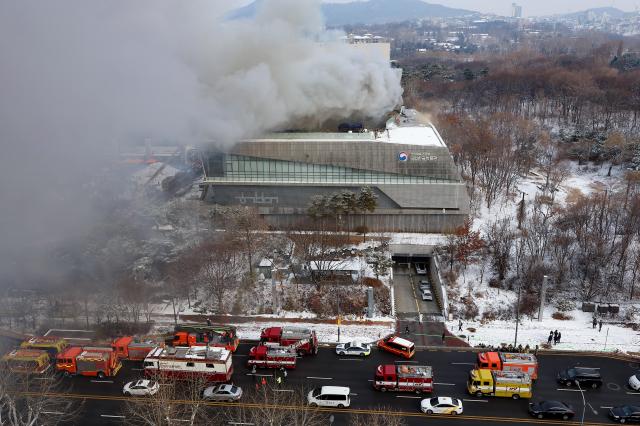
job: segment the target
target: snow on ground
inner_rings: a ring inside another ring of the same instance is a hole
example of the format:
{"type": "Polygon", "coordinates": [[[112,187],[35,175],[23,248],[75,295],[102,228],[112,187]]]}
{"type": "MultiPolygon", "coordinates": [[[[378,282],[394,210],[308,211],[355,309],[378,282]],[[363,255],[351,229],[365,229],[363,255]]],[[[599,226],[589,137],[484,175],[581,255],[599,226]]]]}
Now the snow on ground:
{"type": "MultiPolygon", "coordinates": [[[[296,323],[290,325],[298,327],[307,327],[315,330],[319,341],[322,342],[344,342],[357,339],[372,342],[377,340],[382,337],[395,331],[395,322],[389,322],[388,325],[340,325],[340,340],[338,340],[338,326],[334,324],[296,323]]],[[[282,322],[261,322],[257,323],[245,323],[237,324],[239,336],[244,339],[259,339],[261,329],[268,327],[283,326],[282,322]]]]}
{"type": "MultiPolygon", "coordinates": [[[[563,350],[603,350],[640,351],[640,334],[631,329],[620,325],[604,324],[601,333],[591,327],[592,314],[576,311],[569,312],[573,320],[553,320],[550,315],[557,310],[550,306],[545,311],[542,322],[521,317],[518,335],[518,344],[534,346],[546,343],[550,330],[559,330],[562,334],[561,343],[555,346],[563,350]]],[[[490,288],[488,282],[492,275],[490,268],[486,265],[482,281],[480,278],[482,266],[478,263],[468,265],[465,271],[460,271],[456,288],[449,291],[452,303],[459,309],[464,309],[461,297],[470,296],[478,308],[477,320],[487,311],[496,311],[514,305],[517,297],[514,291],[490,288]]],[[[557,204],[564,205],[568,199],[577,194],[587,195],[597,191],[617,189],[624,185],[623,178],[624,171],[618,166],[613,167],[610,177],[606,176],[608,171],[608,163],[598,167],[591,164],[578,166],[576,162],[567,162],[561,166],[569,171],[568,177],[563,181],[554,199],[557,204]]],[[[458,332],[458,317],[447,323],[447,328],[455,334],[469,336],[469,343],[473,346],[480,344],[492,345],[513,344],[515,335],[515,320],[498,320],[481,323],[477,321],[463,321],[463,332],[458,332]],[[475,328],[475,332],[467,332],[468,327],[475,328]]],[[[474,213],[473,229],[484,231],[487,225],[499,218],[514,217],[521,194],[510,199],[500,198],[488,209],[484,203],[479,202],[474,213]]],[[[530,205],[545,183],[544,175],[534,171],[529,175],[520,179],[516,193],[520,194],[524,193],[526,203],[530,205]]]]}
{"type": "MultiPolygon", "coordinates": [[[[546,344],[550,331],[558,330],[561,334],[561,342],[554,346],[554,349],[565,350],[611,351],[636,352],[640,351],[640,333],[624,326],[603,322],[602,331],[592,328],[592,314],[576,310],[566,313],[574,318],[570,320],[555,320],[550,316],[556,310],[552,307],[547,307],[540,323],[537,319],[521,318],[518,331],[518,344],[533,346],[546,344]]],[[[515,337],[515,320],[505,321],[494,321],[484,324],[477,321],[463,321],[463,332],[458,331],[458,320],[455,319],[446,323],[448,329],[457,335],[469,336],[470,345],[475,346],[482,343],[488,345],[498,346],[504,344],[513,344],[515,337]],[[469,327],[476,330],[469,332],[469,327]]]]}

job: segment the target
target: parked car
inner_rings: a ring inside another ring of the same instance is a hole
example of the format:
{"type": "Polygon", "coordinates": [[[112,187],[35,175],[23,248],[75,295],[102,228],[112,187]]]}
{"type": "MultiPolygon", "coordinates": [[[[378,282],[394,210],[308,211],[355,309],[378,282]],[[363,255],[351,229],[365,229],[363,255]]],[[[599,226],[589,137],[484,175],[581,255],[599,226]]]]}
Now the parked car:
{"type": "Polygon", "coordinates": [[[621,423],[634,422],[632,423],[640,422],[640,406],[628,405],[624,405],[622,406],[612,407],[609,411],[609,417],[616,422],[621,423]]]}
{"type": "Polygon", "coordinates": [[[203,392],[203,399],[210,401],[238,401],[242,397],[243,393],[242,389],[238,386],[226,384],[221,384],[223,385],[211,386],[206,388],[203,392]]]}
{"type": "Polygon", "coordinates": [[[423,301],[432,301],[433,299],[432,292],[431,294],[430,290],[423,290],[421,295],[423,301]]]}
{"type": "Polygon", "coordinates": [[[557,378],[557,382],[566,386],[578,385],[583,388],[587,387],[598,388],[603,384],[599,369],[579,367],[575,367],[558,372],[557,378]]]}
{"type": "Polygon", "coordinates": [[[323,407],[333,407],[342,408],[350,406],[350,387],[332,386],[323,386],[314,389],[308,393],[307,401],[310,406],[314,407],[318,406],[323,407]]]}
{"type": "Polygon", "coordinates": [[[371,346],[370,344],[357,341],[353,341],[345,343],[336,345],[336,353],[339,355],[349,355],[366,356],[370,355],[371,351],[371,346]]]}
{"type": "Polygon", "coordinates": [[[448,397],[432,397],[434,398],[423,399],[420,404],[421,411],[426,414],[446,414],[457,415],[463,413],[463,408],[462,401],[459,399],[448,397]]]}
{"type": "Polygon", "coordinates": [[[565,420],[571,419],[576,414],[572,406],[560,401],[550,401],[544,400],[539,402],[529,404],[529,412],[531,415],[540,419],[547,418],[559,418],[565,420]]]}
{"type": "Polygon", "coordinates": [[[126,384],[123,389],[123,394],[127,396],[148,396],[153,395],[158,392],[159,388],[159,383],[154,381],[148,380],[136,380],[138,381],[133,381],[126,384]]]}
{"type": "Polygon", "coordinates": [[[421,291],[427,290],[431,291],[431,287],[430,283],[426,280],[420,280],[419,283],[419,287],[421,291]]]}
{"type": "Polygon", "coordinates": [[[426,265],[423,263],[415,263],[416,274],[419,275],[426,275],[427,273],[426,265]]]}
{"type": "Polygon", "coordinates": [[[636,391],[640,390],[640,373],[636,373],[630,377],[628,381],[629,387],[636,391]]]}

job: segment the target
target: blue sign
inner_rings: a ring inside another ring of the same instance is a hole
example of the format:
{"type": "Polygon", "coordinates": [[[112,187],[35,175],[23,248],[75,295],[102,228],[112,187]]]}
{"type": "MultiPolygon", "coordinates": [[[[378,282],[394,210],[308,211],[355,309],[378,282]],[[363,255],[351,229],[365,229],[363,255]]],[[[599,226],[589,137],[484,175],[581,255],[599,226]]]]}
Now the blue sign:
{"type": "Polygon", "coordinates": [[[408,161],[409,155],[405,152],[401,151],[403,152],[399,152],[398,156],[398,160],[402,162],[408,161]]]}

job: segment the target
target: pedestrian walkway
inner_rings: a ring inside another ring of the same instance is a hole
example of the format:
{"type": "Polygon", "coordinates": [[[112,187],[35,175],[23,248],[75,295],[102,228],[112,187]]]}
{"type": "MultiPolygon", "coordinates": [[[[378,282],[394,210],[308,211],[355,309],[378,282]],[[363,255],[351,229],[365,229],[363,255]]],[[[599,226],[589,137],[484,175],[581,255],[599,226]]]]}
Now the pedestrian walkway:
{"type": "Polygon", "coordinates": [[[403,320],[399,319],[397,323],[396,333],[400,336],[405,337],[419,346],[436,346],[459,347],[468,347],[468,344],[448,331],[442,322],[427,321],[423,322],[403,320]],[[409,327],[409,333],[406,333],[406,327],[409,327]],[[444,343],[443,340],[443,332],[444,334],[444,343]]]}

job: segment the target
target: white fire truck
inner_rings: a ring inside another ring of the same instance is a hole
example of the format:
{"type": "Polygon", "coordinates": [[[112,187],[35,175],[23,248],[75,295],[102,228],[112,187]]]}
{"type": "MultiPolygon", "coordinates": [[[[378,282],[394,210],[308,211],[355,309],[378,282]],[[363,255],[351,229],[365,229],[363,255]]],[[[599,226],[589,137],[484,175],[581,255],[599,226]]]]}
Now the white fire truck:
{"type": "Polygon", "coordinates": [[[249,367],[255,366],[261,368],[280,368],[295,369],[297,356],[295,346],[282,347],[278,345],[262,344],[251,348],[249,354],[247,365],[249,367]]]}
{"type": "Polygon", "coordinates": [[[388,365],[379,365],[376,370],[373,383],[374,388],[381,391],[401,391],[414,392],[419,394],[425,392],[432,392],[433,388],[433,375],[431,366],[407,365],[401,365],[392,364],[388,365]]]}
{"type": "Polygon", "coordinates": [[[232,356],[231,351],[220,347],[193,346],[191,347],[157,347],[148,354],[144,361],[145,375],[152,377],[156,375],[188,379],[198,376],[204,377],[209,382],[229,382],[233,373],[232,356]]]}

